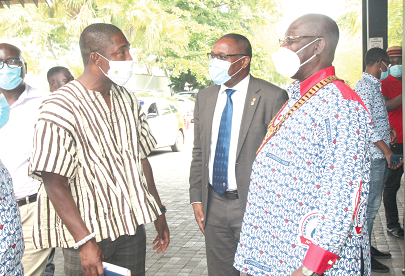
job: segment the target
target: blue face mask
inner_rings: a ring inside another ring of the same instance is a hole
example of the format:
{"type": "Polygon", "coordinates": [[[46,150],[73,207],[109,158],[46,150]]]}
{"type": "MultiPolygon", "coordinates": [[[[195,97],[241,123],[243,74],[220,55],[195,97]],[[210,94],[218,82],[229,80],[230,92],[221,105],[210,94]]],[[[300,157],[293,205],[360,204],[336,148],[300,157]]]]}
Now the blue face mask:
{"type": "Polygon", "coordinates": [[[391,67],[390,68],[390,74],[394,77],[398,78],[402,77],[402,65],[396,65],[391,67]]]}
{"type": "Polygon", "coordinates": [[[20,67],[14,68],[9,68],[5,63],[2,69],[0,69],[0,88],[7,90],[11,90],[15,88],[22,82],[21,73],[21,69],[20,67]]]}
{"type": "Polygon", "coordinates": [[[231,76],[229,76],[228,72],[231,65],[236,62],[245,57],[246,56],[244,56],[232,63],[222,60],[215,58],[211,59],[209,66],[209,71],[212,81],[217,84],[220,85],[226,82],[239,72],[239,71],[243,69],[241,68],[235,73],[231,76]]]}
{"type": "Polygon", "coordinates": [[[1,128],[8,122],[9,118],[10,109],[8,103],[5,98],[3,94],[0,94],[0,128],[1,128]]]}
{"type": "MultiPolygon", "coordinates": [[[[382,63],[386,66],[387,70],[386,71],[381,73],[380,81],[381,80],[383,80],[388,77],[390,69],[389,71],[389,69],[387,65],[382,61],[382,63]]],[[[381,67],[380,70],[382,71],[381,67]]]]}

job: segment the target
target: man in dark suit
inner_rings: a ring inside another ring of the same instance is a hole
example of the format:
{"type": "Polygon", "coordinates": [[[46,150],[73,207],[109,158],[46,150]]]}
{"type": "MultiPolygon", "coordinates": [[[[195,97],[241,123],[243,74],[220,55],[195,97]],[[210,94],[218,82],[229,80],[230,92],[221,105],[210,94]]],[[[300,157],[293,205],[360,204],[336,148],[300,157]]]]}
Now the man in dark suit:
{"type": "Polygon", "coordinates": [[[193,156],[190,173],[190,198],[198,226],[205,235],[208,269],[209,275],[239,275],[238,271],[233,267],[234,256],[239,238],[249,187],[251,168],[258,149],[266,133],[268,124],[288,99],[287,93],[278,87],[263,80],[257,79],[249,74],[252,51],[250,43],[246,37],[236,34],[227,34],[219,39],[214,45],[212,51],[208,55],[211,60],[209,69],[212,80],[217,84],[199,92],[197,96],[194,113],[194,141],[193,156]]]}

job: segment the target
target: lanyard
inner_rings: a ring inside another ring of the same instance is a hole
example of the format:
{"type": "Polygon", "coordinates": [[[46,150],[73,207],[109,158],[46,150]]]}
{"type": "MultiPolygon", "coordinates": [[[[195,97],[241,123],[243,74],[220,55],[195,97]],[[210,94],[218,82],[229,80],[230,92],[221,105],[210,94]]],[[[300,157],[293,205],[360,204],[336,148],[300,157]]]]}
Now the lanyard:
{"type": "Polygon", "coordinates": [[[314,95],[321,89],[332,81],[339,80],[337,76],[333,75],[322,80],[316,84],[303,95],[291,108],[284,116],[277,125],[273,125],[287,104],[287,102],[284,106],[271,121],[268,127],[266,135],[263,141],[256,154],[258,154],[263,147],[280,128],[283,123],[299,108],[314,95]]]}

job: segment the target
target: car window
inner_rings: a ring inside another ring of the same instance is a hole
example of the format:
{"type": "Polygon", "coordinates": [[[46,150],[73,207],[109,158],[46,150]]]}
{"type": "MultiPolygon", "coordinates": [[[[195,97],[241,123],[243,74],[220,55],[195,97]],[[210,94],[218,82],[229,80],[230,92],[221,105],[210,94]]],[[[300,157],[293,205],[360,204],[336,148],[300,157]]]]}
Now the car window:
{"type": "Polygon", "coordinates": [[[162,115],[166,115],[171,113],[171,110],[169,105],[165,104],[163,104],[162,113],[162,115]]]}
{"type": "Polygon", "coordinates": [[[152,103],[149,107],[147,112],[148,114],[152,113],[157,114],[157,110],[156,103],[152,103]]]}
{"type": "Polygon", "coordinates": [[[170,105],[171,109],[172,109],[173,113],[179,113],[179,112],[175,106],[174,105],[170,105]]]}

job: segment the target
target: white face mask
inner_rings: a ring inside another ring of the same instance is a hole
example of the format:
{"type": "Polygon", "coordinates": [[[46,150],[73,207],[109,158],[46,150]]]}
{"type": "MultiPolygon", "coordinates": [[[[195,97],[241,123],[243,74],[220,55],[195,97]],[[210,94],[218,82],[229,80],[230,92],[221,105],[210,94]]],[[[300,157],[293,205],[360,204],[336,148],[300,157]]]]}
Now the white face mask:
{"type": "Polygon", "coordinates": [[[298,71],[300,67],[307,63],[317,55],[315,54],[310,58],[301,64],[301,62],[297,53],[304,49],[321,38],[318,38],[304,46],[296,52],[294,52],[284,47],[280,47],[278,52],[272,55],[272,58],[277,72],[280,74],[290,78],[294,76],[298,71]]]}
{"type": "Polygon", "coordinates": [[[109,67],[110,67],[107,73],[106,73],[99,67],[102,72],[112,81],[118,85],[122,86],[125,85],[132,76],[133,68],[133,60],[117,61],[111,61],[106,58],[100,54],[96,53],[98,54],[109,62],[109,67]]]}

